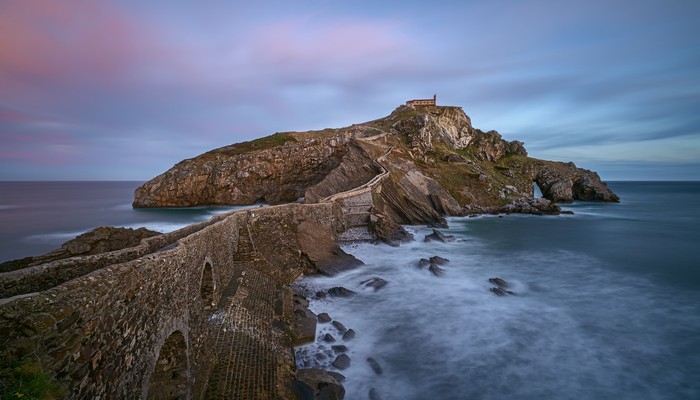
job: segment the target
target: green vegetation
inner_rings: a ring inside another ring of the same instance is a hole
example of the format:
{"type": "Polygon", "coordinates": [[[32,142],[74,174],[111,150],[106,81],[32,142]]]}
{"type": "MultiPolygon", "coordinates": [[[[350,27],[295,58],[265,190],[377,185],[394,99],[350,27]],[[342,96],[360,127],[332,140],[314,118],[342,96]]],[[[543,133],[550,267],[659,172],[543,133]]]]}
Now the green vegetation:
{"type": "Polygon", "coordinates": [[[262,150],[280,146],[291,141],[297,142],[296,138],[289,133],[277,133],[272,135],[250,141],[240,143],[213,151],[231,155],[236,155],[248,153],[254,151],[262,150]]]}
{"type": "Polygon", "coordinates": [[[66,389],[60,386],[53,381],[48,373],[43,372],[38,364],[30,362],[26,360],[17,360],[10,362],[4,360],[0,362],[0,400],[17,399],[29,399],[46,400],[61,399],[65,397],[66,393],[66,389]]]}
{"type": "Polygon", "coordinates": [[[0,263],[0,272],[8,272],[25,268],[27,268],[32,261],[33,261],[33,257],[24,257],[26,258],[12,260],[0,263]]]}

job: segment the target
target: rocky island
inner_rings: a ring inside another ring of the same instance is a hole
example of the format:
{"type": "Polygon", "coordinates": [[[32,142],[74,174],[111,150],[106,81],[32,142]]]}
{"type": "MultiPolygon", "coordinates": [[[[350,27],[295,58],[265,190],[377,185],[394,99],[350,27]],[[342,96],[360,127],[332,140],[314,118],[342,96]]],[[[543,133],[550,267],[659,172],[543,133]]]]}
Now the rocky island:
{"type": "MultiPolygon", "coordinates": [[[[394,244],[411,239],[402,224],[425,224],[438,228],[445,225],[444,217],[484,213],[558,214],[558,203],[580,200],[620,201],[596,173],[569,164],[529,158],[522,142],[505,140],[495,131],[477,130],[460,107],[438,106],[429,102],[401,105],[387,117],[339,129],[278,133],[261,139],[220,148],[181,162],[136,190],[133,207],[172,207],[268,203],[273,206],[234,212],[166,234],[144,233],[135,240],[121,240],[118,246],[100,244],[98,252],[86,251],[91,246],[70,244],[50,257],[29,259],[22,268],[0,274],[0,357],[36,363],[72,398],[139,398],[342,399],[342,374],[295,367],[293,346],[315,340],[316,322],[330,322],[308,310],[305,298],[289,288],[291,284],[307,274],[333,274],[362,264],[338,246],[338,241],[377,240],[394,244]],[[534,198],[534,184],[539,187],[544,198],[534,198]]],[[[331,288],[318,295],[339,296],[351,295],[345,288],[331,288]]],[[[340,370],[352,361],[342,353],[332,364],[340,370]]],[[[355,331],[333,321],[344,337],[355,331]]],[[[441,272],[436,261],[428,262],[436,276],[441,272]]],[[[373,281],[366,284],[376,289],[387,282],[373,281]]],[[[377,374],[381,366],[368,360],[377,374]]],[[[446,239],[436,229],[434,239],[446,239]]],[[[343,353],[343,344],[333,350],[343,353]]]]}

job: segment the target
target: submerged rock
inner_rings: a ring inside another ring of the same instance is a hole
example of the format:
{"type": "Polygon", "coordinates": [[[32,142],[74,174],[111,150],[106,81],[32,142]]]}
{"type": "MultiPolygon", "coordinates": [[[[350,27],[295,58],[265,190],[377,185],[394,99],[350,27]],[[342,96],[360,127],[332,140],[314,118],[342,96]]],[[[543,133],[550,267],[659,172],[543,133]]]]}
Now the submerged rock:
{"type": "Polygon", "coordinates": [[[370,357],[366,359],[368,360],[367,361],[370,366],[377,375],[381,375],[383,372],[383,370],[379,363],[374,359],[375,358],[370,357]]]}
{"type": "Polygon", "coordinates": [[[432,263],[428,269],[428,270],[436,276],[439,277],[443,275],[444,274],[444,270],[438,266],[432,263]]]}
{"type": "Polygon", "coordinates": [[[491,290],[490,291],[498,296],[514,295],[516,294],[511,291],[507,290],[500,287],[493,287],[489,289],[491,290]]]}
{"type": "Polygon", "coordinates": [[[343,353],[347,352],[348,349],[347,346],[343,345],[334,345],[330,347],[332,348],[332,350],[336,353],[343,353]]]}
{"type": "Polygon", "coordinates": [[[372,387],[371,389],[370,387],[368,394],[369,400],[381,400],[381,398],[376,388],[372,387]]]}
{"type": "Polygon", "coordinates": [[[444,265],[448,263],[449,261],[449,259],[443,258],[439,256],[434,256],[429,259],[430,264],[440,265],[444,265]]]}
{"type": "Polygon", "coordinates": [[[507,282],[500,278],[489,278],[488,281],[496,286],[501,288],[505,288],[509,287],[509,284],[507,282]]]}
{"type": "Polygon", "coordinates": [[[337,297],[348,297],[353,295],[357,293],[353,291],[343,287],[334,287],[330,289],[328,289],[328,293],[330,296],[337,297]]]}
{"type": "Polygon", "coordinates": [[[428,266],[431,264],[429,260],[425,258],[421,258],[418,263],[418,267],[423,268],[428,266]]]}
{"type": "Polygon", "coordinates": [[[360,284],[367,288],[373,288],[375,292],[376,291],[382,288],[388,284],[389,283],[385,280],[381,278],[377,277],[374,277],[361,282],[360,283],[360,284]]]}

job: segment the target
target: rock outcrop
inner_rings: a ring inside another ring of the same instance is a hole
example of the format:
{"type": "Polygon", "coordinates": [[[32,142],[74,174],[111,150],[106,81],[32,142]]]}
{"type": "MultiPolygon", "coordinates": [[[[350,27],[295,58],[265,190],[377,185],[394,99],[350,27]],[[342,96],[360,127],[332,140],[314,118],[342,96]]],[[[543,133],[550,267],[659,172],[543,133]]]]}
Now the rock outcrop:
{"type": "Polygon", "coordinates": [[[140,244],[141,240],[153,236],[160,235],[159,232],[152,231],[142,227],[137,229],[127,228],[105,227],[99,227],[82,234],[62,244],[61,247],[43,255],[8,261],[0,264],[0,272],[5,272],[38,265],[77,256],[95,255],[136,246],[140,244]]]}
{"type": "Polygon", "coordinates": [[[345,221],[363,221],[377,239],[398,243],[411,237],[400,229],[400,224],[426,224],[436,227],[445,226],[444,216],[484,212],[515,212],[553,215],[560,211],[556,204],[533,198],[535,184],[539,186],[545,198],[556,203],[578,200],[620,201],[595,172],[579,168],[572,163],[549,162],[528,157],[522,142],[504,140],[497,131],[482,131],[473,127],[469,118],[460,107],[428,106],[400,106],[387,117],[349,127],[311,132],[289,132],[217,149],[180,163],[136,190],[134,207],[192,206],[206,204],[251,204],[262,200],[272,204],[296,201],[310,203],[322,201],[332,195],[361,187],[381,175],[382,182],[372,187],[371,209],[356,209],[357,216],[345,221]]]}

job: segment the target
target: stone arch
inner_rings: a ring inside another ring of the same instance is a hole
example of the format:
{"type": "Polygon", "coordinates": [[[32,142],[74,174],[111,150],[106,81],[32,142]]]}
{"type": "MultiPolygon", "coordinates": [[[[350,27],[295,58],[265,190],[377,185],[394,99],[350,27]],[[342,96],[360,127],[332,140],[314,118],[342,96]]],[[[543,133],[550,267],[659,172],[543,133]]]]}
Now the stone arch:
{"type": "Polygon", "coordinates": [[[215,305],[214,298],[214,294],[215,286],[213,276],[213,272],[212,263],[208,256],[205,260],[204,265],[202,272],[200,287],[200,293],[204,309],[207,313],[213,311],[215,305]]]}
{"type": "Polygon", "coordinates": [[[151,376],[147,399],[152,400],[174,400],[187,399],[191,398],[190,394],[189,375],[190,375],[186,340],[182,332],[178,330],[172,333],[165,341],[163,345],[160,349],[158,358],[156,362],[154,370],[151,376]]]}

